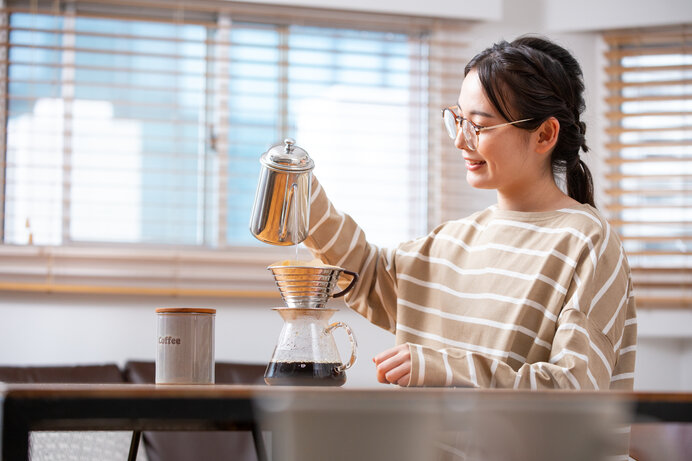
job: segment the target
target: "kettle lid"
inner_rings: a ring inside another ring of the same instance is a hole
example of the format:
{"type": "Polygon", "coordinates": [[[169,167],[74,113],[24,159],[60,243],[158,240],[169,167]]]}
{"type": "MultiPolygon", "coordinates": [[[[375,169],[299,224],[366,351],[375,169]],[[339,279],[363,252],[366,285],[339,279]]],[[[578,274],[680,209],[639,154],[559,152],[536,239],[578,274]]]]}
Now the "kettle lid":
{"type": "Polygon", "coordinates": [[[263,164],[269,167],[281,170],[298,171],[313,170],[314,163],[305,150],[295,144],[295,140],[291,138],[286,138],[282,144],[275,145],[262,155],[261,160],[263,164]]]}

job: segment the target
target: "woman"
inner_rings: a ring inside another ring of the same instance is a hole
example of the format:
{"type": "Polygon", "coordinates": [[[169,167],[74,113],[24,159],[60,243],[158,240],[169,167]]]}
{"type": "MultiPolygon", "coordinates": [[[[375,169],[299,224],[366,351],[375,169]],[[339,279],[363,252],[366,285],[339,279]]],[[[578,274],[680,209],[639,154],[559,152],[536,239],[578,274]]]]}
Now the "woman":
{"type": "Polygon", "coordinates": [[[305,243],[321,260],[359,272],[361,280],[345,299],[348,305],[377,325],[395,333],[397,346],[375,356],[378,381],[406,386],[472,386],[492,388],[632,389],[636,334],[636,316],[628,263],[617,235],[594,206],[591,174],[579,156],[580,149],[587,151],[584,139],[585,124],[579,119],[584,108],[582,72],[578,63],[564,48],[542,38],[523,37],[511,42],[500,42],[477,55],[467,64],[457,106],[443,111],[444,122],[467,166],[467,180],[472,187],[497,190],[497,204],[466,218],[442,224],[426,236],[400,245],[396,250],[380,249],[368,243],[362,231],[350,217],[335,211],[316,179],[313,185],[310,234],[305,243]],[[555,177],[564,174],[566,193],[559,188],[555,177]]]}

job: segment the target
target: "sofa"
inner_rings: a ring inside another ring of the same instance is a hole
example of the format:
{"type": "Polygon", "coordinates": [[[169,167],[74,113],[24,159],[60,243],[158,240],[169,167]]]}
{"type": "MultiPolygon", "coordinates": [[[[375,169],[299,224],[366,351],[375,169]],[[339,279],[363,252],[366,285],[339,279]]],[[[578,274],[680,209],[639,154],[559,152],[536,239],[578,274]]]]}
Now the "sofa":
{"type": "MultiPolygon", "coordinates": [[[[145,432],[138,456],[139,461],[209,461],[222,459],[232,461],[257,461],[252,434],[246,431],[192,432],[163,432],[145,432]]],[[[153,383],[155,376],[155,363],[146,361],[129,361],[121,368],[115,364],[48,366],[0,366],[0,382],[13,383],[153,383]]],[[[73,459],[101,461],[113,459],[126,460],[132,433],[63,433],[33,433],[31,440],[31,461],[58,459],[73,459]],[[68,452],[57,457],[56,451],[68,452]]],[[[217,384],[264,384],[263,376],[266,364],[242,364],[217,361],[215,371],[217,384]]]]}

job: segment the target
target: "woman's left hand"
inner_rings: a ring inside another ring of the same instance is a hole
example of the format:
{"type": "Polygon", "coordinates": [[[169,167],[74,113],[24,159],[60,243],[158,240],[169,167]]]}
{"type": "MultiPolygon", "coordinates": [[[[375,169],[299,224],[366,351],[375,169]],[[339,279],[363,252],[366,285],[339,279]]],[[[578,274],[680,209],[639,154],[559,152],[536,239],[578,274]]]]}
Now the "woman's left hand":
{"type": "Polygon", "coordinates": [[[397,384],[401,386],[408,386],[410,380],[411,362],[411,358],[409,349],[409,345],[405,343],[386,350],[374,357],[373,360],[376,366],[378,383],[386,383],[397,384]]]}

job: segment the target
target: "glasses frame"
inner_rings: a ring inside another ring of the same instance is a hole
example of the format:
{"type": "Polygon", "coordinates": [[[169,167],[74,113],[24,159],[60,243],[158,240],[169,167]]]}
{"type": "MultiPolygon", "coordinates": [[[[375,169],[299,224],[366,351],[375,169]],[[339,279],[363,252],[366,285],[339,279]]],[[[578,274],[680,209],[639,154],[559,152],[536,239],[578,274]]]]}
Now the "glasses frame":
{"type": "Polygon", "coordinates": [[[478,137],[482,131],[493,129],[533,120],[535,118],[530,118],[503,123],[491,126],[479,126],[467,118],[457,115],[454,109],[459,109],[459,105],[455,105],[442,109],[443,124],[444,122],[446,110],[448,111],[454,116],[455,122],[457,128],[454,136],[450,133],[445,123],[445,128],[451,139],[456,139],[460,129],[464,136],[465,147],[474,152],[478,147],[480,138],[478,137]],[[465,121],[473,130],[476,136],[474,144],[469,138],[470,134],[467,130],[464,130],[462,126],[465,121]]]}

